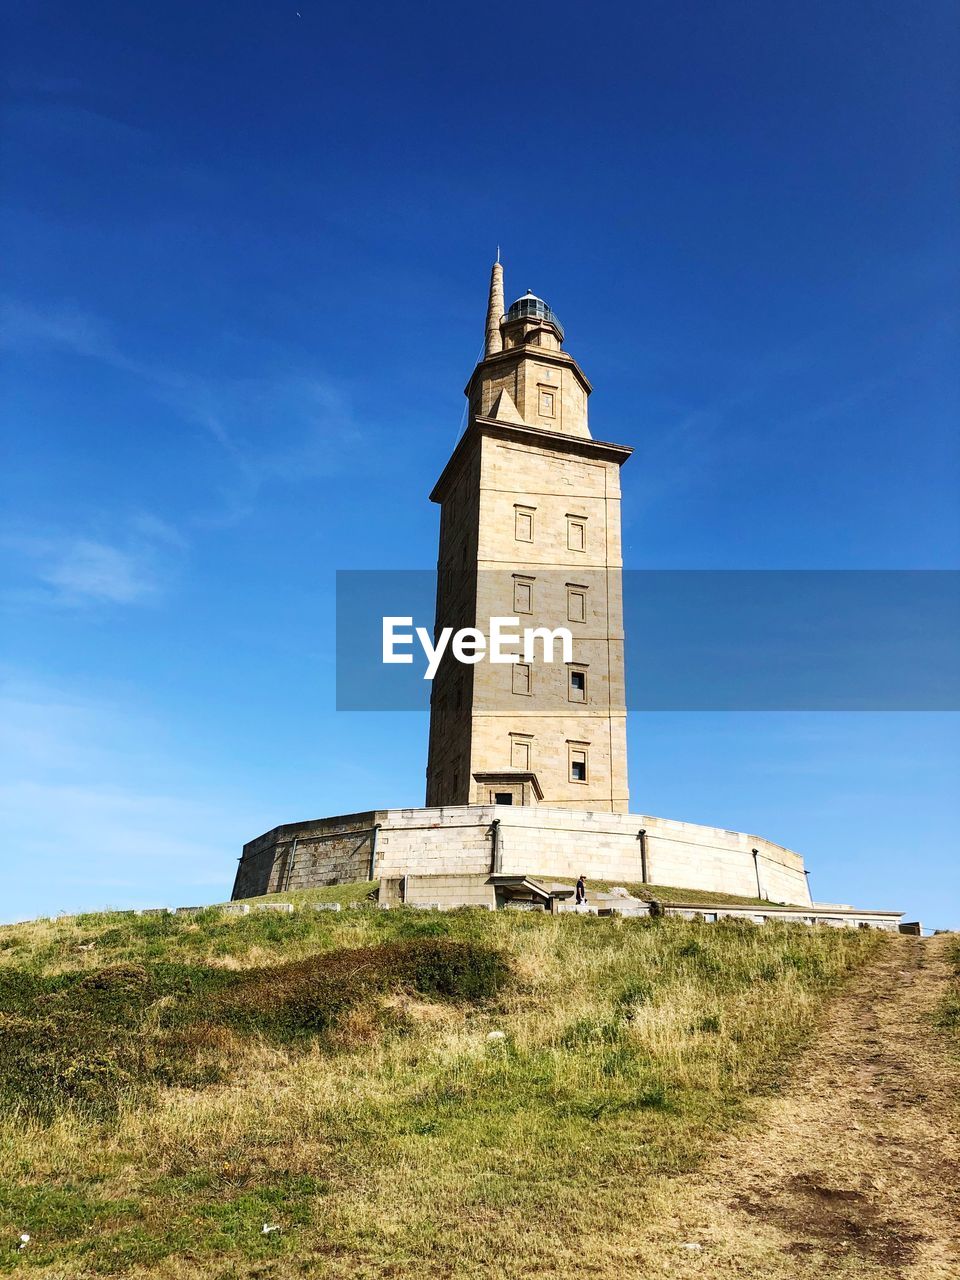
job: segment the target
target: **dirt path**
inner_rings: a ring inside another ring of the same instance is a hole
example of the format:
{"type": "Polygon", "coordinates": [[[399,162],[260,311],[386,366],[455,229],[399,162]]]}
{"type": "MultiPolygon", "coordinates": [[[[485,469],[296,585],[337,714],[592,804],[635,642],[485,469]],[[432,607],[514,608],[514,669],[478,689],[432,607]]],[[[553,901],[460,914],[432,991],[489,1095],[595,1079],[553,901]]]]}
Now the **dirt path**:
{"type": "Polygon", "coordinates": [[[898,938],[834,1004],[822,1031],[795,1069],[785,1093],[761,1105],[755,1130],[729,1138],[702,1174],[663,1193],[670,1226],[651,1243],[651,1274],[782,1280],[813,1277],[887,1277],[908,1280],[960,1280],[960,1058],[930,1024],[929,1015],[945,993],[949,975],[945,939],[898,938]]]}

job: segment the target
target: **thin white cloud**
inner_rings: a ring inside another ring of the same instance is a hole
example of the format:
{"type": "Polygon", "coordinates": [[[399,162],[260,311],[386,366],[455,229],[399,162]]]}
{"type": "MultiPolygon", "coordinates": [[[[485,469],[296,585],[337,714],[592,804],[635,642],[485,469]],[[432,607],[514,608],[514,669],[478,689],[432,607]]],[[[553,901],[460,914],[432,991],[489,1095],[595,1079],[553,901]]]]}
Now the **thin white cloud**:
{"type": "Polygon", "coordinates": [[[74,607],[104,605],[143,605],[158,600],[164,593],[187,542],[172,525],[148,513],[137,513],[113,538],[55,531],[9,530],[0,535],[0,545],[8,552],[17,585],[6,588],[7,603],[74,607]]]}
{"type": "Polygon", "coordinates": [[[39,309],[8,298],[0,304],[0,346],[12,351],[23,352],[53,348],[100,361],[116,367],[136,372],[141,367],[126,358],[116,347],[107,329],[100,320],[88,313],[71,306],[39,309]]]}
{"type": "Polygon", "coordinates": [[[39,135],[46,141],[61,145],[93,146],[113,154],[145,150],[152,142],[151,134],[139,126],[92,109],[61,96],[70,92],[71,85],[65,81],[48,87],[38,86],[33,100],[9,103],[5,111],[5,128],[8,135],[32,141],[39,135]]]}
{"type": "Polygon", "coordinates": [[[60,351],[97,362],[143,381],[153,396],[174,410],[181,419],[201,428],[228,455],[234,466],[234,488],[240,488],[228,501],[234,511],[248,510],[260,487],[271,480],[292,483],[333,474],[342,464],[344,452],[362,443],[363,433],[357,423],[348,391],[334,380],[293,370],[240,377],[203,377],[132,357],[116,341],[109,326],[98,317],[73,307],[38,308],[10,299],[0,303],[0,348],[17,351],[60,351]]]}
{"type": "Polygon", "coordinates": [[[139,512],[131,519],[131,527],[135,533],[155,542],[162,543],[181,550],[187,548],[188,540],[180,531],[168,522],[151,513],[145,512],[139,512]]]}
{"type": "Polygon", "coordinates": [[[50,564],[40,569],[39,577],[66,599],[103,601],[122,604],[138,602],[156,593],[157,584],[136,557],[115,547],[86,539],[79,539],[64,548],[50,564]]]}

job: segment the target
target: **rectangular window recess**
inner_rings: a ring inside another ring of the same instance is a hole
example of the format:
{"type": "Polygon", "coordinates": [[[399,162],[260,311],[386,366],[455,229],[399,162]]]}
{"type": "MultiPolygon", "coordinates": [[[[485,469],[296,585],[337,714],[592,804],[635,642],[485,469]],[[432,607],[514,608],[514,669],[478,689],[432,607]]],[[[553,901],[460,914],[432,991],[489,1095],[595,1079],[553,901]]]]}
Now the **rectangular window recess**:
{"type": "Polygon", "coordinates": [[[586,621],[586,590],[575,588],[567,588],[567,620],[582,623],[586,621]]]}
{"type": "Polygon", "coordinates": [[[530,664],[524,663],[516,663],[512,665],[512,689],[515,694],[529,695],[531,692],[531,668],[530,664]]]}
{"type": "Polygon", "coordinates": [[[569,750],[569,777],[571,782],[588,782],[588,754],[586,745],[578,747],[570,745],[569,750]]]}
{"type": "Polygon", "coordinates": [[[534,508],[515,506],[515,541],[532,542],[534,537],[534,508]]]}
{"type": "Polygon", "coordinates": [[[514,612],[518,614],[530,614],[532,610],[532,583],[528,581],[516,580],[514,584],[514,612]]]}
{"type": "Polygon", "coordinates": [[[567,514],[567,549],[577,551],[586,551],[586,518],[567,514]]]}

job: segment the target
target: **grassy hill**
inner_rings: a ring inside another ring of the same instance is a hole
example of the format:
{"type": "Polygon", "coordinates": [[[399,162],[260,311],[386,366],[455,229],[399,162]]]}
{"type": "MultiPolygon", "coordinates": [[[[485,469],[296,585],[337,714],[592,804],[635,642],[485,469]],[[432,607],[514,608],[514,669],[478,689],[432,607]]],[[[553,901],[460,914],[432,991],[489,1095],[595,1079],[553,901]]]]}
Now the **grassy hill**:
{"type": "Polygon", "coordinates": [[[693,1168],[718,1134],[749,1114],[751,1096],[777,1088],[789,1058],[812,1029],[825,998],[887,940],[877,933],[736,922],[706,925],[673,919],[627,920],[511,913],[307,909],[318,898],[358,899],[369,887],[302,894],[300,911],[229,916],[216,909],[183,916],[106,913],[0,928],[0,1269],[42,1277],[135,1276],[231,1278],[564,1276],[592,1257],[589,1275],[621,1275],[633,1223],[649,1212],[669,1212],[670,1174],[693,1168]]]}

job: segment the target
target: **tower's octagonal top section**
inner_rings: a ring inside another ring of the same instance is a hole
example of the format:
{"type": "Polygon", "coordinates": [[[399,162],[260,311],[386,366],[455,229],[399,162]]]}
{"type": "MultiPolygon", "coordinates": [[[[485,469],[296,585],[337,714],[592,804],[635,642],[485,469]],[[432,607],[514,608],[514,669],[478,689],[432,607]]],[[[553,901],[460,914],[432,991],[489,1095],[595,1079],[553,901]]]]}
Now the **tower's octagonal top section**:
{"type": "Polygon", "coordinates": [[[562,343],[564,336],[564,330],[557,316],[546,302],[534,294],[528,289],[526,293],[511,305],[506,315],[507,322],[525,318],[541,319],[553,325],[557,331],[562,343]]]}
{"type": "Polygon", "coordinates": [[[573,357],[561,348],[565,332],[550,306],[530,290],[513,302],[504,315],[503,267],[498,260],[492,268],[485,328],[484,357],[476,367],[466,389],[472,419],[484,418],[537,428],[547,432],[591,438],[587,422],[587,399],[592,388],[573,357]]]}

